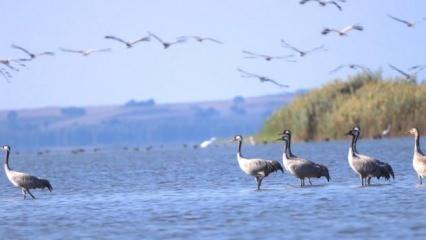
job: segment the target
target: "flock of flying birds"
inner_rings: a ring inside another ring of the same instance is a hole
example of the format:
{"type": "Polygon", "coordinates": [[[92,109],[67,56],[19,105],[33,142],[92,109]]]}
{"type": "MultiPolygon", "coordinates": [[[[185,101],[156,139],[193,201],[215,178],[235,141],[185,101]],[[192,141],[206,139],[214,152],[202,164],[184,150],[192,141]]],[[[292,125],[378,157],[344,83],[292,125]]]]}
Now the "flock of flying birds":
{"type": "MultiPolygon", "coordinates": [[[[104,37],[105,39],[115,41],[122,44],[127,48],[133,48],[137,44],[144,42],[149,42],[152,38],[156,41],[161,44],[164,49],[167,49],[174,45],[186,42],[190,39],[194,40],[201,43],[207,41],[219,44],[223,44],[223,42],[213,38],[209,37],[195,36],[197,35],[189,36],[181,36],[172,41],[166,41],[161,38],[153,33],[148,32],[147,36],[142,37],[133,41],[125,40],[116,36],[108,35],[104,37]]],[[[18,72],[20,71],[20,67],[26,67],[26,62],[32,61],[39,57],[44,56],[55,56],[55,52],[51,51],[47,51],[39,52],[35,53],[23,47],[19,46],[15,44],[12,44],[11,47],[22,52],[27,55],[25,58],[8,58],[0,59],[0,73],[9,83],[12,76],[11,71],[18,72]]],[[[73,49],[61,47],[58,49],[63,52],[68,53],[79,54],[83,56],[88,56],[96,53],[107,52],[111,51],[111,48],[91,49],[73,49]]]]}
{"type": "MultiPolygon", "coordinates": [[[[222,41],[209,37],[195,36],[182,36],[170,41],[166,41],[149,31],[146,36],[140,38],[133,41],[125,40],[116,36],[108,35],[103,38],[123,44],[127,48],[131,48],[140,43],[154,40],[161,44],[165,50],[175,45],[187,42],[187,40],[192,39],[200,43],[207,41],[223,45],[222,41]]],[[[12,77],[12,72],[19,72],[20,67],[26,67],[26,62],[32,61],[41,56],[54,56],[55,52],[47,51],[35,53],[13,43],[11,47],[24,53],[28,57],[22,58],[0,58],[0,74],[8,83],[12,77]]],[[[282,39],[281,46],[294,53],[288,55],[276,56],[262,54],[246,50],[241,51],[245,58],[250,59],[262,59],[268,62],[275,60],[282,60],[288,62],[296,62],[295,57],[303,58],[315,52],[323,52],[328,50],[322,45],[308,49],[302,49],[290,44],[286,40],[282,39]]],[[[426,65],[416,65],[404,70],[389,63],[389,68],[395,71],[409,81],[416,81],[417,75],[420,71],[426,69],[426,65]]],[[[340,29],[329,27],[324,28],[321,32],[322,35],[326,35],[335,34],[340,37],[347,36],[350,32],[357,31],[363,31],[364,27],[360,24],[353,24],[340,29]]],[[[262,83],[270,83],[282,88],[288,88],[289,86],[281,83],[268,77],[237,68],[242,78],[253,78],[257,79],[262,83]]],[[[342,12],[343,8],[342,5],[347,0],[300,0],[299,4],[317,3],[321,7],[333,6],[342,12]]],[[[66,53],[79,54],[83,56],[88,56],[95,53],[106,52],[111,51],[111,48],[94,49],[73,49],[60,47],[59,50],[66,53]]],[[[374,73],[369,68],[360,64],[352,64],[339,65],[329,73],[331,74],[335,73],[345,68],[363,72],[370,75],[374,73]]],[[[409,28],[413,28],[424,21],[426,21],[426,17],[419,20],[413,21],[407,20],[387,14],[390,19],[400,23],[409,28]]]]}

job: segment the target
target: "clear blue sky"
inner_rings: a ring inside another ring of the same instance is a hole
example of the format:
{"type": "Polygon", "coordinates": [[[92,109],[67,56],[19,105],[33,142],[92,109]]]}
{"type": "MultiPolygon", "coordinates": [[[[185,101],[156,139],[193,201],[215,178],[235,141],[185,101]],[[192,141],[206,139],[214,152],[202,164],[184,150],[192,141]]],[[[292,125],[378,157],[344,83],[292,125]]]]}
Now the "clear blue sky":
{"type": "Polygon", "coordinates": [[[236,95],[250,96],[277,93],[281,91],[272,85],[259,83],[254,79],[240,78],[236,71],[237,67],[268,76],[291,86],[290,90],[317,87],[336,77],[344,77],[351,71],[343,71],[331,76],[327,73],[340,63],[362,63],[374,69],[382,67],[385,75],[394,75],[387,67],[388,62],[404,68],[414,65],[426,63],[426,22],[411,30],[387,17],[387,13],[414,20],[426,17],[426,0],[349,0],[343,5],[344,11],[340,12],[333,7],[320,7],[316,4],[299,5],[297,0],[203,0],[108,1],[104,0],[42,1],[30,0],[26,1],[1,1],[0,58],[24,56],[9,47],[12,42],[34,50],[57,50],[57,56],[41,58],[29,64],[28,68],[15,75],[10,84],[0,79],[0,109],[28,108],[49,106],[96,105],[123,103],[131,99],[155,98],[157,102],[181,102],[230,98],[236,95]],[[189,43],[173,47],[165,51],[155,42],[138,45],[129,50],[114,42],[103,39],[104,34],[112,34],[133,40],[151,31],[169,40],[178,36],[196,34],[214,37],[224,41],[225,45],[189,43]],[[266,54],[281,55],[291,53],[279,45],[282,38],[301,48],[308,48],[324,44],[330,51],[312,55],[295,63],[278,62],[244,59],[241,53],[243,49],[266,54]],[[365,26],[365,32],[352,32],[348,37],[324,36],[320,34],[324,26],[343,27],[353,23],[359,23],[365,26]],[[58,52],[57,47],[78,48],[98,48],[111,47],[114,51],[85,57],[58,52]]]}

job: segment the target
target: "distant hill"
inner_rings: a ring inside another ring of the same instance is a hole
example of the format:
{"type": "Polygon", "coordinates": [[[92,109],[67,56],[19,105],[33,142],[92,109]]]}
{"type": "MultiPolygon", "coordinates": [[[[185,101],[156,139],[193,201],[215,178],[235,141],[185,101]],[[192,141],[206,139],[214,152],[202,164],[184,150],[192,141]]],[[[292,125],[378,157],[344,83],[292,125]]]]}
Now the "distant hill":
{"type": "Polygon", "coordinates": [[[278,108],[292,100],[297,93],[284,94],[247,98],[239,97],[229,100],[171,104],[156,104],[154,99],[142,101],[131,100],[122,105],[91,107],[53,107],[37,109],[9,111],[0,111],[0,142],[22,147],[67,146],[106,145],[132,145],[162,143],[173,143],[196,142],[212,137],[223,137],[238,134],[253,134],[260,130],[264,121],[278,108]]]}
{"type": "Polygon", "coordinates": [[[352,127],[360,124],[363,137],[373,137],[378,135],[390,124],[391,128],[390,136],[401,136],[406,135],[409,128],[416,127],[426,130],[426,85],[412,82],[402,79],[383,79],[379,73],[374,76],[361,74],[349,78],[345,81],[335,81],[299,97],[276,112],[266,122],[258,137],[262,139],[274,139],[278,133],[284,129],[292,129],[295,139],[304,140],[313,140],[336,139],[344,138],[347,131],[352,127]]]}

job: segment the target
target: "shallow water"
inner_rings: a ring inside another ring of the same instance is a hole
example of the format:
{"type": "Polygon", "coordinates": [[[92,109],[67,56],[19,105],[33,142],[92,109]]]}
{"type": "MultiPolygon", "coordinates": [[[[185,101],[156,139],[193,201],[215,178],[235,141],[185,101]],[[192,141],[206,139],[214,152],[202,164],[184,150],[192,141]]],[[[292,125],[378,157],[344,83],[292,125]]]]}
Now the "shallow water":
{"type": "MultiPolygon", "coordinates": [[[[426,234],[426,214],[425,207],[426,186],[419,186],[412,166],[413,142],[412,138],[379,140],[360,140],[358,149],[361,153],[376,157],[391,164],[396,174],[396,180],[391,182],[372,180],[375,185],[371,187],[360,187],[360,181],[347,164],[348,141],[313,143],[295,143],[293,148],[296,155],[328,165],[332,180],[328,183],[323,179],[313,179],[313,187],[299,188],[299,180],[287,174],[273,174],[264,180],[261,191],[255,191],[256,184],[253,178],[246,175],[239,169],[235,156],[236,146],[216,147],[195,150],[174,148],[139,152],[103,149],[99,152],[87,152],[73,155],[67,151],[55,151],[39,156],[33,153],[11,154],[11,168],[50,179],[54,192],[32,190],[38,200],[23,200],[20,191],[12,186],[3,175],[0,179],[0,233],[1,239],[115,239],[156,238],[191,239],[210,238],[214,239],[293,238],[424,238],[426,234]]],[[[258,157],[281,160],[282,144],[243,146],[245,157],[258,157]]]]}

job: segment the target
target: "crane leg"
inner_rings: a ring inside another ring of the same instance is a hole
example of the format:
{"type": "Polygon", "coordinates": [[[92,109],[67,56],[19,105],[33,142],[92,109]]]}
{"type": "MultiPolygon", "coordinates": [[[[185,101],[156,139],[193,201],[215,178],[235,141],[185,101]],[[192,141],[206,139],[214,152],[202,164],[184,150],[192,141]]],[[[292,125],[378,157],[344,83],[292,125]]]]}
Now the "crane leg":
{"type": "Polygon", "coordinates": [[[369,187],[371,179],[371,178],[370,176],[367,180],[367,184],[369,187]]]}
{"type": "Polygon", "coordinates": [[[263,178],[261,177],[256,176],[256,179],[255,177],[257,184],[257,190],[260,190],[260,188],[263,178]]]}
{"type": "Polygon", "coordinates": [[[312,184],[312,183],[309,177],[308,180],[310,184],[311,186],[312,184]]]}
{"type": "Polygon", "coordinates": [[[362,186],[364,186],[364,178],[362,177],[361,176],[362,186]]]}
{"type": "Polygon", "coordinates": [[[23,196],[24,199],[26,199],[26,193],[25,189],[21,189],[23,196]]]}
{"type": "Polygon", "coordinates": [[[36,199],[33,195],[29,190],[30,189],[26,189],[26,190],[30,195],[33,199],[36,199]]]}
{"type": "Polygon", "coordinates": [[[420,182],[421,185],[422,183],[422,176],[419,175],[418,177],[420,182]]]}

